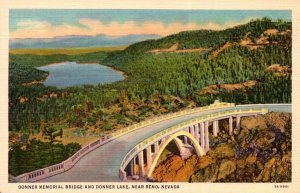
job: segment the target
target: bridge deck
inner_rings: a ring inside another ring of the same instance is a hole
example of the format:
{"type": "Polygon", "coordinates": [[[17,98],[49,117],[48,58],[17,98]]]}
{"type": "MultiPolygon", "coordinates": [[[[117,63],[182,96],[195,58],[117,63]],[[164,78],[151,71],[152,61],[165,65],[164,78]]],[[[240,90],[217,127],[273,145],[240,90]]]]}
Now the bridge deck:
{"type": "Polygon", "coordinates": [[[291,112],[291,105],[252,105],[250,106],[241,106],[222,108],[224,109],[211,110],[204,112],[200,112],[179,117],[167,120],[148,126],[142,128],[127,134],[116,139],[110,142],[91,152],[85,156],[76,163],[73,168],[63,173],[40,180],[39,182],[109,182],[116,182],[120,181],[118,174],[120,165],[127,152],[129,151],[137,144],[141,141],[153,135],[158,132],[163,130],[171,126],[182,122],[188,120],[204,115],[210,114],[216,112],[233,109],[254,108],[267,108],[271,111],[284,112],[291,112]]]}

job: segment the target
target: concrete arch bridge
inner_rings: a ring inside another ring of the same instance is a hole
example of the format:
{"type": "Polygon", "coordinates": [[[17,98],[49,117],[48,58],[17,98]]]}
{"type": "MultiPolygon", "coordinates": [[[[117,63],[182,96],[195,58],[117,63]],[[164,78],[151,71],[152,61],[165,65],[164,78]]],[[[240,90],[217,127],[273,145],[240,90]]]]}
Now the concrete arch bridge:
{"type": "Polygon", "coordinates": [[[210,148],[210,138],[217,136],[219,131],[219,120],[228,120],[229,124],[227,133],[232,134],[234,129],[240,129],[240,123],[241,117],[248,116],[254,116],[267,113],[268,111],[283,112],[291,112],[291,104],[264,104],[236,105],[232,103],[221,103],[217,101],[213,104],[209,106],[186,110],[153,118],[125,128],[114,133],[104,138],[100,138],[92,143],[85,146],[71,157],[61,163],[38,170],[20,175],[16,177],[16,181],[25,182],[103,182],[107,181],[114,182],[130,180],[138,176],[144,178],[150,178],[153,171],[162,152],[171,141],[174,141],[183,159],[187,158],[193,150],[200,156],[204,155],[210,148]]]}

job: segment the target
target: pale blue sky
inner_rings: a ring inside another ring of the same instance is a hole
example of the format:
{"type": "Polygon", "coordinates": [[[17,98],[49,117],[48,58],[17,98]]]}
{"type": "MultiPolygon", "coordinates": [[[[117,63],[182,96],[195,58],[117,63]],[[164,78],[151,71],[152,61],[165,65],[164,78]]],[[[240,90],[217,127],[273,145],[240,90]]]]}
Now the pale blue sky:
{"type": "Polygon", "coordinates": [[[10,32],[11,38],[34,37],[49,37],[65,35],[91,35],[102,34],[119,36],[133,33],[137,34],[146,33],[150,34],[166,35],[180,31],[198,29],[221,29],[248,22],[252,18],[260,18],[266,16],[275,20],[279,18],[289,21],[291,20],[291,11],[287,10],[71,10],[73,9],[66,10],[62,9],[58,10],[53,9],[45,10],[28,10],[12,9],[10,12],[10,32]]]}

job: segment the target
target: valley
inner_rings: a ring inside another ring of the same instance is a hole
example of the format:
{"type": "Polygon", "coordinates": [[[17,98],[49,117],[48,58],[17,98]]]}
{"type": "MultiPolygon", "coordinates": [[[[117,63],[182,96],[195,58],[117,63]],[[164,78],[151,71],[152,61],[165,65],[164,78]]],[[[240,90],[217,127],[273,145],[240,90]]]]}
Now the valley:
{"type": "Polygon", "coordinates": [[[252,20],[248,23],[223,30],[204,30],[186,31],[167,36],[163,38],[143,41],[124,47],[99,49],[83,48],[79,50],[71,49],[43,50],[33,51],[11,50],[9,58],[9,98],[10,174],[16,175],[59,162],[65,159],[67,155],[71,155],[82,146],[92,141],[97,137],[106,135],[123,128],[151,117],[210,104],[217,100],[242,104],[269,103],[291,103],[291,71],[292,67],[291,50],[291,22],[280,21],[273,21],[267,18],[252,20]],[[47,72],[36,69],[52,63],[64,62],[69,61],[80,63],[96,63],[105,65],[123,72],[126,76],[125,80],[105,84],[73,86],[62,88],[40,84],[49,76],[47,72]],[[53,150],[49,145],[49,141],[45,136],[45,131],[52,128],[56,131],[63,131],[53,150]],[[48,152],[57,152],[57,156],[53,159],[44,152],[46,160],[40,161],[39,148],[46,148],[48,152]],[[24,161],[20,164],[15,161],[19,159],[24,161]],[[25,157],[20,159],[21,151],[25,157]],[[27,160],[32,154],[37,154],[27,160]],[[30,165],[27,169],[24,165],[30,165]]]}

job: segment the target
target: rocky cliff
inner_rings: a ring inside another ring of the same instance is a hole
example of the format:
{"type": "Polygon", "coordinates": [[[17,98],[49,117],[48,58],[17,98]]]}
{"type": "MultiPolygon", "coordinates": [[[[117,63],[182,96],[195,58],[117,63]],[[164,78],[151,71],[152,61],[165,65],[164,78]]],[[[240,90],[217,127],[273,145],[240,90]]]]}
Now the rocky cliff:
{"type": "Polygon", "coordinates": [[[252,117],[246,117],[242,118],[240,132],[235,129],[233,137],[228,135],[228,121],[224,121],[220,122],[220,131],[217,137],[210,137],[211,149],[206,155],[200,158],[194,155],[183,161],[179,155],[173,154],[168,157],[157,166],[152,176],[156,181],[167,182],[248,182],[291,182],[291,113],[267,113],[269,114],[252,117]]]}

